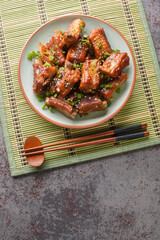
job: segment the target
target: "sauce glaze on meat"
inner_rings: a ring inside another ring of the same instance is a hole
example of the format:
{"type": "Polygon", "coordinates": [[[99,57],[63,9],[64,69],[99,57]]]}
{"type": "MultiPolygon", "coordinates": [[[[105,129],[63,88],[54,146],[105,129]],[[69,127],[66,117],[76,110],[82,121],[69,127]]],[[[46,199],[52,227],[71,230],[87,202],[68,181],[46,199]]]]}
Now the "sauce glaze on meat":
{"type": "Polygon", "coordinates": [[[89,36],[86,35],[84,30],[85,24],[83,20],[79,19],[75,19],[64,33],[60,30],[54,31],[54,34],[50,40],[46,45],[39,43],[39,59],[35,58],[33,66],[34,70],[33,92],[44,97],[45,101],[45,105],[49,108],[49,110],[53,108],[61,112],[69,118],[75,119],[77,113],[81,116],[96,111],[102,111],[106,110],[113,94],[128,78],[127,74],[122,72],[123,69],[129,65],[129,58],[127,53],[120,53],[117,49],[116,51],[112,49],[103,28],[95,28],[90,32],[89,36]]]}

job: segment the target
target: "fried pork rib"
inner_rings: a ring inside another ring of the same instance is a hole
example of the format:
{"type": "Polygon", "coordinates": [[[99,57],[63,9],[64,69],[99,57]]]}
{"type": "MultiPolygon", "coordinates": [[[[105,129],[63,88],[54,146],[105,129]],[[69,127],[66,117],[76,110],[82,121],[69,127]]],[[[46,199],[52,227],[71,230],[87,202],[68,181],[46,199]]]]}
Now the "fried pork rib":
{"type": "Polygon", "coordinates": [[[129,65],[129,58],[127,54],[128,53],[124,53],[116,52],[117,53],[113,53],[108,57],[100,68],[100,70],[104,72],[106,74],[108,74],[114,78],[117,78],[120,74],[123,69],[129,65]]]}
{"type": "Polygon", "coordinates": [[[75,70],[71,70],[67,69],[64,73],[64,77],[63,75],[62,78],[59,82],[57,87],[56,90],[62,97],[66,97],[72,89],[75,83],[77,83],[80,79],[80,71],[77,67],[75,70]]]}
{"type": "Polygon", "coordinates": [[[33,66],[34,70],[34,75],[33,88],[33,92],[36,94],[42,94],[43,87],[44,87],[46,82],[50,81],[52,77],[56,74],[56,67],[48,67],[48,66],[46,67],[44,66],[41,59],[35,59],[33,66]]]}
{"type": "Polygon", "coordinates": [[[59,96],[60,97],[56,98],[52,96],[49,98],[47,97],[45,102],[46,106],[51,106],[61,112],[69,118],[74,119],[75,119],[75,118],[77,114],[77,112],[73,110],[73,106],[70,104],[63,98],[59,96]]]}
{"type": "Polygon", "coordinates": [[[82,68],[82,76],[79,89],[87,93],[88,92],[90,92],[96,89],[97,89],[98,86],[100,82],[99,69],[100,65],[100,61],[96,59],[92,60],[86,60],[83,65],[82,68]]]}
{"type": "Polygon", "coordinates": [[[100,58],[104,59],[105,57],[103,56],[107,53],[112,53],[112,51],[104,32],[103,28],[97,28],[99,29],[94,28],[90,33],[89,36],[89,40],[92,45],[95,55],[95,56],[97,59],[100,58]]]}
{"type": "Polygon", "coordinates": [[[67,60],[66,59],[65,64],[64,66],[66,71],[69,70],[73,70],[74,68],[73,64],[67,60]]]}
{"type": "Polygon", "coordinates": [[[67,54],[66,59],[70,61],[71,62],[80,63],[85,61],[85,59],[87,52],[89,48],[88,44],[82,41],[81,37],[75,44],[71,46],[67,54]]]}
{"type": "Polygon", "coordinates": [[[79,101],[79,102],[77,106],[79,114],[81,115],[86,114],[90,112],[97,111],[99,111],[107,109],[107,103],[106,101],[102,101],[98,96],[86,95],[79,101]]]}
{"type": "Polygon", "coordinates": [[[63,53],[62,44],[62,38],[63,38],[61,34],[57,34],[55,35],[54,35],[46,45],[46,46],[41,43],[39,43],[39,46],[41,58],[43,62],[47,62],[51,64],[52,65],[56,63],[57,61],[57,65],[63,65],[65,61],[65,57],[63,53]]]}
{"type": "MultiPolygon", "coordinates": [[[[127,53],[113,52],[102,28],[94,28],[90,33],[88,38],[80,36],[81,32],[85,26],[85,22],[80,19],[75,19],[70,25],[66,32],[63,34],[61,30],[55,30],[53,36],[46,45],[39,43],[39,48],[41,59],[35,59],[33,66],[34,72],[33,90],[35,94],[41,94],[46,97],[45,104],[49,107],[51,106],[62,113],[69,118],[74,119],[78,113],[81,116],[88,113],[96,111],[101,111],[107,109],[107,102],[109,102],[113,94],[128,78],[127,74],[122,72],[125,67],[129,65],[129,58],[127,53]]],[[[39,57],[38,52],[36,57],[39,57]]]]}
{"type": "Polygon", "coordinates": [[[70,25],[66,32],[64,33],[63,37],[63,41],[62,41],[64,45],[66,45],[68,47],[72,44],[73,44],[78,41],[80,34],[82,30],[85,26],[84,20],[83,22],[81,19],[75,19],[70,25]]]}
{"type": "Polygon", "coordinates": [[[109,88],[105,88],[105,87],[101,90],[101,94],[103,97],[107,102],[110,101],[111,98],[114,92],[128,79],[128,75],[125,73],[121,73],[121,75],[117,77],[117,79],[111,81],[106,84],[110,87],[109,88]]]}
{"type": "Polygon", "coordinates": [[[62,34],[57,34],[53,35],[49,42],[46,45],[47,49],[48,48],[52,54],[54,58],[52,61],[54,64],[57,60],[60,66],[64,64],[65,60],[65,55],[64,57],[62,46],[63,48],[63,44],[62,42],[63,38],[62,34]]]}

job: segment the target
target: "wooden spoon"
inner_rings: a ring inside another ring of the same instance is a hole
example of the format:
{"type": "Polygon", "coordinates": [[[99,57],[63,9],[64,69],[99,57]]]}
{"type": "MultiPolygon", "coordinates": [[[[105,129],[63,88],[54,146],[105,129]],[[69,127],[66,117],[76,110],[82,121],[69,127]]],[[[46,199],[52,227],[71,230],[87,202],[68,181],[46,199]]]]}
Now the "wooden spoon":
{"type": "MultiPolygon", "coordinates": [[[[30,165],[34,167],[39,167],[44,161],[44,153],[41,153],[39,154],[27,156],[27,160],[29,164],[30,165]]],[[[42,146],[42,144],[40,140],[35,136],[31,136],[27,137],[24,143],[24,149],[32,148],[33,147],[42,146]]]]}

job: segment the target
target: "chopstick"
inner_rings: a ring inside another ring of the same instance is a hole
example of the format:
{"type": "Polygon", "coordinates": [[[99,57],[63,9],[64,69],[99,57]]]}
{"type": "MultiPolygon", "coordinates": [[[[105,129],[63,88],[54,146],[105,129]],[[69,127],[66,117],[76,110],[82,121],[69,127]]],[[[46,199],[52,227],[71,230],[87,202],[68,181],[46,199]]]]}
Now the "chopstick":
{"type": "Polygon", "coordinates": [[[149,132],[147,131],[143,132],[141,132],[133,133],[125,135],[119,136],[108,138],[95,140],[87,142],[73,144],[71,145],[67,145],[53,148],[44,150],[41,150],[33,152],[23,153],[22,156],[28,156],[37,154],[41,154],[47,152],[62,150],[73,148],[82,147],[91,145],[100,144],[111,142],[121,141],[124,140],[129,140],[144,137],[149,135],[149,132]]]}
{"type": "Polygon", "coordinates": [[[55,151],[59,150],[63,150],[73,148],[82,147],[97,144],[101,144],[110,142],[114,142],[124,140],[129,140],[137,138],[144,137],[149,135],[149,132],[147,131],[143,132],[141,132],[129,134],[115,137],[103,139],[96,140],[88,142],[80,143],[64,146],[54,148],[43,150],[33,152],[23,153],[22,156],[29,156],[37,154],[41,154],[47,152],[55,151]]]}
{"type": "Polygon", "coordinates": [[[131,131],[139,130],[140,129],[147,128],[147,123],[142,123],[144,124],[138,124],[126,127],[113,130],[108,131],[101,133],[91,135],[82,137],[80,137],[72,139],[65,140],[48,144],[27,149],[24,149],[20,152],[27,152],[25,153],[35,150],[39,150],[48,147],[60,145],[70,143],[76,142],[89,140],[98,138],[102,137],[111,136],[118,134],[125,133],[131,131]]]}

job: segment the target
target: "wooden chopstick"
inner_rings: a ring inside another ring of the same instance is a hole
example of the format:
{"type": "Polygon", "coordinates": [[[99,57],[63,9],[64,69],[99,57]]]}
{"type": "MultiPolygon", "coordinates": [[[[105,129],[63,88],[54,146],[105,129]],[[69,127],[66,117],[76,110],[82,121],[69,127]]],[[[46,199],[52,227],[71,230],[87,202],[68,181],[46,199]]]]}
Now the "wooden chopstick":
{"type": "Polygon", "coordinates": [[[146,128],[147,128],[147,123],[143,123],[145,124],[138,124],[127,127],[117,129],[108,131],[101,133],[99,133],[87,136],[75,138],[52,143],[43,145],[42,146],[32,147],[34,148],[23,149],[22,152],[27,152],[25,153],[35,150],[39,150],[48,147],[60,145],[70,143],[76,142],[89,140],[98,138],[102,137],[111,136],[118,134],[124,133],[127,132],[141,129],[146,128]]]}
{"type": "Polygon", "coordinates": [[[95,140],[93,141],[80,143],[69,145],[59,147],[43,150],[33,152],[23,153],[22,156],[28,156],[37,154],[41,154],[47,152],[55,151],[59,150],[63,150],[73,148],[82,147],[91,145],[100,144],[111,142],[119,141],[124,140],[130,140],[132,139],[144,137],[149,135],[149,132],[147,131],[143,132],[141,132],[133,133],[125,135],[109,138],[95,140]]]}

